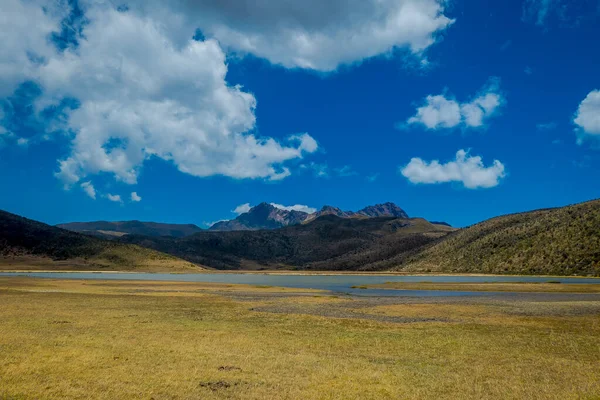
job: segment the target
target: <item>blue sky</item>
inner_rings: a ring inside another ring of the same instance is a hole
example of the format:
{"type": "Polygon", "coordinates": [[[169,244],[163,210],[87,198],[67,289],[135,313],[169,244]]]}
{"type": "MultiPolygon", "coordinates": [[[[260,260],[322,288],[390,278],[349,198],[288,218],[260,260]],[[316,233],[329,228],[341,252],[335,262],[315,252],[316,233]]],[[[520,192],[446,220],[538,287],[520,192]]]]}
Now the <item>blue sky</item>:
{"type": "Polygon", "coordinates": [[[600,197],[600,80],[599,69],[600,5],[599,1],[511,0],[501,2],[414,0],[303,2],[291,0],[276,8],[268,1],[216,2],[204,0],[195,3],[134,0],[115,9],[111,2],[22,0],[3,0],[0,12],[11,16],[10,25],[1,26],[0,69],[0,208],[52,224],[69,221],[133,219],[203,224],[233,217],[236,206],[264,202],[320,208],[327,203],[352,211],[373,203],[393,201],[412,215],[464,226],[501,214],[570,204],[600,197]]]}

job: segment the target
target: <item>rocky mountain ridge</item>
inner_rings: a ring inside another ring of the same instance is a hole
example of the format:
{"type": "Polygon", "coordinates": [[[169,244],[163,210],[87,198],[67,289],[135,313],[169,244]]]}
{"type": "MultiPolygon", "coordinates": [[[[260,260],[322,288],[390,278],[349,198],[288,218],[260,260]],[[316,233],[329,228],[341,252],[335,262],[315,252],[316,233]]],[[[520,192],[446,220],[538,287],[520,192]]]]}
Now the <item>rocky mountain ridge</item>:
{"type": "Polygon", "coordinates": [[[339,208],[327,205],[323,207],[320,211],[310,214],[305,212],[292,210],[285,210],[268,203],[261,203],[248,211],[229,221],[221,221],[208,228],[212,231],[227,231],[250,230],[275,229],[309,222],[319,217],[327,215],[333,215],[342,218],[366,218],[385,217],[408,218],[407,213],[395,204],[390,202],[365,207],[357,212],[349,211],[344,211],[339,208]]]}

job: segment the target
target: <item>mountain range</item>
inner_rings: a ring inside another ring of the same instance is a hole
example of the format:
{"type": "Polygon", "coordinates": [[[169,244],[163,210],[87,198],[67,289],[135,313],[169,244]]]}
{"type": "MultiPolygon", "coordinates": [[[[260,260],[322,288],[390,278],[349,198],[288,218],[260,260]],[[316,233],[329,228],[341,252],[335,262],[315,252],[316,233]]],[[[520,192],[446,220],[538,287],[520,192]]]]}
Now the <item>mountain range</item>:
{"type": "MultiPolygon", "coordinates": [[[[311,219],[275,229],[223,231],[202,230],[185,236],[176,228],[176,235],[142,234],[102,234],[110,240],[98,236],[98,232],[84,234],[70,231],[0,211],[0,269],[51,269],[162,271],[197,271],[205,267],[217,269],[360,270],[367,271],[579,275],[600,276],[600,199],[560,208],[539,210],[497,217],[466,228],[456,229],[441,223],[433,223],[422,219],[391,216],[366,216],[360,212],[348,213],[327,206],[311,219]]],[[[263,222],[275,219],[272,208],[259,205],[250,215],[263,215],[263,222]]],[[[390,213],[390,209],[376,207],[365,212],[390,213]]],[[[162,228],[153,233],[163,233],[162,228]]]]}
{"type": "Polygon", "coordinates": [[[205,231],[183,238],[155,237],[128,235],[118,238],[121,242],[134,244],[170,254],[189,261],[217,269],[287,269],[320,270],[361,270],[372,269],[371,264],[393,257],[407,256],[416,249],[446,235],[455,229],[444,225],[434,225],[421,218],[408,219],[391,217],[357,218],[341,218],[335,215],[324,215],[309,222],[270,230],[205,231]]]}
{"type": "Polygon", "coordinates": [[[387,217],[408,218],[407,213],[395,204],[389,202],[366,207],[356,212],[348,211],[344,211],[335,207],[326,205],[319,211],[312,214],[301,211],[282,209],[268,203],[262,203],[252,208],[247,212],[240,215],[235,219],[227,221],[221,221],[208,228],[212,231],[228,231],[249,230],[274,229],[304,223],[325,215],[334,215],[341,218],[360,218],[387,217]]]}
{"type": "MultiPolygon", "coordinates": [[[[338,208],[330,206],[325,206],[319,211],[311,214],[301,211],[281,209],[269,203],[263,202],[231,220],[217,222],[210,227],[210,231],[228,231],[274,229],[305,223],[325,215],[335,215],[342,218],[360,218],[387,217],[408,218],[406,212],[393,203],[387,203],[368,206],[356,212],[348,211],[343,211],[338,208]]],[[[186,237],[204,230],[193,224],[175,224],[151,222],[144,222],[135,220],[112,222],[108,221],[70,222],[57,225],[57,227],[76,232],[90,234],[105,238],[120,237],[128,234],[150,236],[186,237]]]]}

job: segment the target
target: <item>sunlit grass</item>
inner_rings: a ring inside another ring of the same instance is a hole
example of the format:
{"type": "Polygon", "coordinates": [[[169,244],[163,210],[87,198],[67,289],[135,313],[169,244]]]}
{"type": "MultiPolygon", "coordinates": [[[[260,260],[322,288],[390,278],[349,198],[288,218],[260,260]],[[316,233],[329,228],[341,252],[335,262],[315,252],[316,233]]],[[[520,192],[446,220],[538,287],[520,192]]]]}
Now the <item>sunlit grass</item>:
{"type": "Polygon", "coordinates": [[[378,289],[417,290],[467,291],[511,292],[545,292],[550,293],[554,292],[571,293],[600,293],[600,284],[573,284],[569,283],[562,284],[557,281],[550,280],[547,282],[495,282],[471,283],[429,282],[387,282],[383,284],[369,285],[360,286],[361,288],[378,289]]]}
{"type": "Polygon", "coordinates": [[[546,315],[544,305],[523,302],[512,305],[450,304],[408,304],[372,307],[359,311],[376,315],[432,317],[432,322],[398,324],[351,318],[336,318],[255,311],[269,305],[339,307],[353,300],[326,296],[310,290],[300,297],[276,297],[295,289],[198,283],[158,282],[60,281],[0,277],[0,398],[13,398],[208,399],[212,398],[275,399],[339,398],[343,399],[420,398],[452,399],[511,398],[538,399],[597,398],[600,393],[600,318],[596,301],[587,313],[568,311],[581,305],[568,303],[560,306],[565,315],[546,315]]]}

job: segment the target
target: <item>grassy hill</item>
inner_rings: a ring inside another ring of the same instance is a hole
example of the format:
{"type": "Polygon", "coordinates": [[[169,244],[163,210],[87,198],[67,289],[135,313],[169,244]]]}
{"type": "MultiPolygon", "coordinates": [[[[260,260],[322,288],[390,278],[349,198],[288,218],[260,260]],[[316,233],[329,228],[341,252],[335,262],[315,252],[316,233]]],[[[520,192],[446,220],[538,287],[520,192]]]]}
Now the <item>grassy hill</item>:
{"type": "Polygon", "coordinates": [[[306,224],[291,226],[275,230],[216,232],[205,231],[183,238],[152,237],[129,235],[118,238],[122,242],[136,244],[180,257],[189,261],[219,269],[271,269],[276,268],[326,270],[358,270],[381,269],[385,267],[376,263],[393,258],[399,259],[408,255],[416,249],[454,230],[448,226],[434,225],[422,219],[400,219],[392,217],[357,219],[340,218],[333,215],[326,215],[306,224]]]}
{"type": "Polygon", "coordinates": [[[548,209],[498,217],[455,232],[427,247],[417,255],[396,265],[394,269],[403,271],[460,272],[514,274],[590,275],[600,276],[600,200],[555,209],[548,209]]]}
{"type": "Polygon", "coordinates": [[[325,215],[305,224],[273,230],[221,232],[203,231],[184,237],[167,237],[127,235],[107,240],[53,227],[0,211],[0,269],[47,269],[185,271],[198,270],[191,263],[222,269],[266,269],[395,271],[516,274],[587,275],[600,276],[600,200],[560,208],[540,210],[498,217],[460,230],[416,218],[408,219],[391,217],[369,218],[341,218],[334,215],[325,215]]]}
{"type": "Polygon", "coordinates": [[[137,246],[105,240],[69,231],[24,218],[4,211],[0,211],[0,269],[6,270],[21,269],[104,270],[137,271],[198,271],[199,267],[175,257],[137,246]]]}

